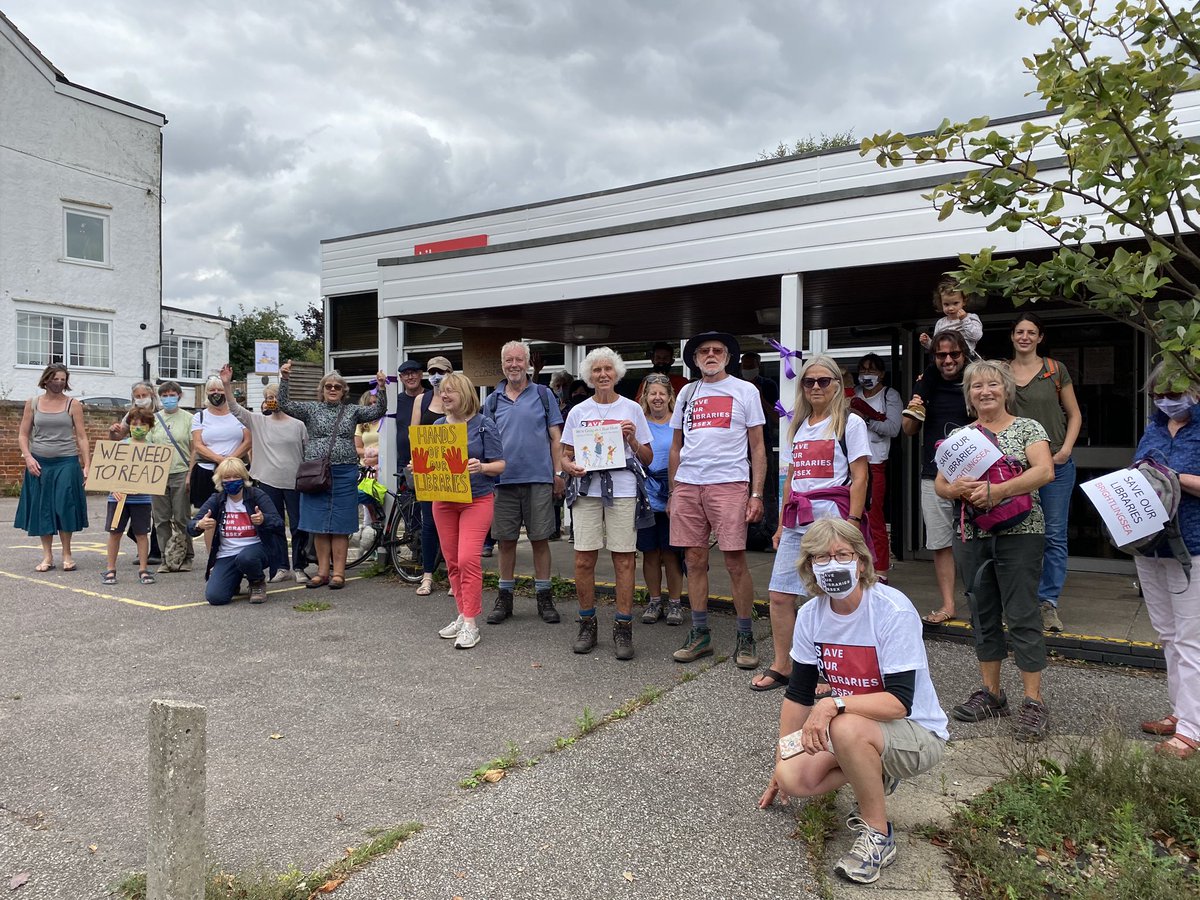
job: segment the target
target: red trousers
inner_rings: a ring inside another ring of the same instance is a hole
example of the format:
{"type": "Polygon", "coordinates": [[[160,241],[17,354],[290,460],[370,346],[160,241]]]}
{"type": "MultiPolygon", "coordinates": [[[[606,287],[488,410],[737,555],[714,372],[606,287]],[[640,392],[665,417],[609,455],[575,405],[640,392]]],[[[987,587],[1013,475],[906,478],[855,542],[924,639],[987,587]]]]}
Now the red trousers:
{"type": "Polygon", "coordinates": [[[466,618],[478,617],[482,608],[482,576],[481,553],[484,541],[491,527],[494,496],[490,494],[476,499],[470,504],[435,501],[431,505],[441,548],[447,564],[449,578],[459,612],[466,618]]]}
{"type": "Polygon", "coordinates": [[[885,517],[885,505],[887,474],[887,462],[876,464],[870,464],[871,484],[870,508],[867,513],[867,519],[876,571],[885,574],[890,568],[890,550],[885,517]]]}

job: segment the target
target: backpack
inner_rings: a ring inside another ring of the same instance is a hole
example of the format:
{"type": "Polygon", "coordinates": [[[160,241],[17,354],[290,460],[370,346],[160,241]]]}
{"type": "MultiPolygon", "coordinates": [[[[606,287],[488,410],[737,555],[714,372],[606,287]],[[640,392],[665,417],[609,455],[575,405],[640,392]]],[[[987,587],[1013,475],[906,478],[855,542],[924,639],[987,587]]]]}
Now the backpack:
{"type": "MultiPolygon", "coordinates": [[[[533,382],[543,406],[548,435],[551,426],[549,421],[550,417],[550,405],[553,395],[549,388],[537,382],[533,382]]],[[[486,398],[483,409],[485,415],[495,423],[496,418],[500,391],[494,389],[486,398]]]]}
{"type": "Polygon", "coordinates": [[[1190,584],[1191,556],[1183,540],[1178,519],[1178,511],[1182,496],[1182,490],[1177,473],[1166,465],[1148,457],[1143,457],[1130,464],[1129,468],[1142,474],[1161,502],[1169,517],[1165,529],[1135,541],[1120,545],[1109,535],[1110,542],[1121,551],[1136,556],[1155,556],[1165,542],[1174,557],[1180,564],[1190,584]]]}

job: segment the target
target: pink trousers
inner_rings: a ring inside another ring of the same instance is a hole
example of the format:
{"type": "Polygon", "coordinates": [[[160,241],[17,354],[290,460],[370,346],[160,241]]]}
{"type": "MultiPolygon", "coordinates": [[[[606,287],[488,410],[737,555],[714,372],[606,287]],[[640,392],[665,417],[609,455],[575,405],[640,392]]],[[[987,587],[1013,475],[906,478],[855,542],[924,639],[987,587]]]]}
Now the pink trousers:
{"type": "Polygon", "coordinates": [[[482,576],[481,553],[484,541],[492,524],[493,494],[477,498],[470,504],[434,501],[432,508],[441,548],[447,564],[449,578],[459,612],[466,618],[478,617],[482,608],[482,576]]]}

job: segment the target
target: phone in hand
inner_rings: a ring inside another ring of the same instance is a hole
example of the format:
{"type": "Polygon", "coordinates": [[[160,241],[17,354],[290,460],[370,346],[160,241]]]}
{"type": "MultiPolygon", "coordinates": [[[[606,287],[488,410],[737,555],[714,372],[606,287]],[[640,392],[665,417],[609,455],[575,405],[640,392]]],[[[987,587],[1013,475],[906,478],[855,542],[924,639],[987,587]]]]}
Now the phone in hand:
{"type": "Polygon", "coordinates": [[[798,755],[804,752],[802,741],[802,730],[797,730],[779,739],[778,743],[781,760],[785,760],[798,755]]]}

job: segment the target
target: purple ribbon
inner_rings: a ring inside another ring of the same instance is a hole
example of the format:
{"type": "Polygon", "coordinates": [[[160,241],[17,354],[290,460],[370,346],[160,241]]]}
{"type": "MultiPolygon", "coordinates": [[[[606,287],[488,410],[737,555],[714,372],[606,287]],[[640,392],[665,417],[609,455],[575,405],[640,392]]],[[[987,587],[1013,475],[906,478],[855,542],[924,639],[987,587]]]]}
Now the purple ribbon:
{"type": "Polygon", "coordinates": [[[790,380],[795,379],[796,373],[791,364],[790,359],[796,359],[798,364],[803,362],[803,356],[801,351],[788,349],[780,343],[772,339],[767,338],[767,343],[779,352],[785,375],[790,380]]]}
{"type": "Polygon", "coordinates": [[[789,422],[793,417],[793,412],[786,409],[778,399],[775,403],[775,410],[781,418],[786,418],[789,422]]]}

